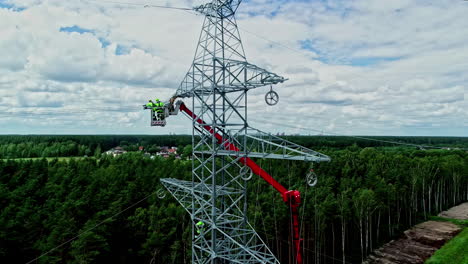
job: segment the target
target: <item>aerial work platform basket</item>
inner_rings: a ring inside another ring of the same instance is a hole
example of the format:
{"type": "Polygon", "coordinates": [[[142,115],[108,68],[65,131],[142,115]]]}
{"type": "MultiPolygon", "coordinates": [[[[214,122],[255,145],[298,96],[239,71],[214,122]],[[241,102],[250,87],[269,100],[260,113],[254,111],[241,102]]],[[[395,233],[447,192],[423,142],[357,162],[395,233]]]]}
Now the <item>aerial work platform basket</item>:
{"type": "Polygon", "coordinates": [[[151,126],[156,126],[163,127],[167,124],[166,119],[171,115],[177,115],[180,107],[181,101],[172,104],[167,103],[162,107],[160,112],[156,112],[153,107],[148,107],[147,105],[143,105],[143,109],[147,109],[151,110],[150,112],[151,122],[151,126]]]}
{"type": "Polygon", "coordinates": [[[161,120],[159,120],[155,118],[154,119],[154,115],[151,121],[151,126],[159,126],[164,127],[166,125],[166,121],[165,119],[161,120]]]}
{"type": "Polygon", "coordinates": [[[150,109],[151,125],[152,126],[157,126],[164,127],[166,124],[166,114],[167,108],[164,107],[162,110],[164,111],[162,112],[155,112],[154,109],[145,105],[143,105],[143,109],[150,109]]]}

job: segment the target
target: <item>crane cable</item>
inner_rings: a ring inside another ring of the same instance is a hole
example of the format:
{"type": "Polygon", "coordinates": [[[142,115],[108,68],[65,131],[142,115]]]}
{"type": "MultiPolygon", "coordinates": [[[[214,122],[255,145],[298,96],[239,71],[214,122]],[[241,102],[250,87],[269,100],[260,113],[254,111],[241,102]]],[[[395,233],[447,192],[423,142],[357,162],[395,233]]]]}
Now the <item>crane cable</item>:
{"type": "MultiPolygon", "coordinates": [[[[275,235],[275,237],[276,241],[278,237],[278,226],[276,210],[276,202],[277,198],[275,196],[275,190],[272,188],[270,188],[272,192],[273,211],[274,217],[275,235]]],[[[268,160],[269,170],[271,173],[272,169],[271,164],[271,160],[268,160]]],[[[277,249],[280,253],[279,248],[277,248],[277,249]]]]}
{"type": "MultiPolygon", "coordinates": [[[[288,206],[289,208],[289,218],[290,230],[291,234],[290,239],[292,243],[291,244],[293,245],[292,249],[289,246],[289,250],[292,250],[292,254],[290,255],[293,255],[293,260],[297,260],[296,248],[294,244],[294,222],[292,208],[292,199],[290,199],[289,202],[288,206]]],[[[291,187],[291,175],[290,162],[291,161],[287,160],[288,166],[287,165],[288,173],[288,189],[292,188],[291,187]]]]}
{"type": "MultiPolygon", "coordinates": [[[[304,192],[304,197],[302,207],[303,207],[299,231],[299,235],[300,234],[303,232],[305,232],[304,224],[306,205],[307,201],[307,197],[309,186],[306,182],[306,188],[304,192]]],[[[301,249],[306,247],[303,245],[305,244],[305,240],[303,244],[302,242],[302,246],[301,249]]],[[[305,238],[305,234],[304,234],[301,236],[305,238]]],[[[315,209],[316,204],[316,200],[314,206],[315,209]]],[[[296,260],[296,264],[297,264],[297,258],[296,260]]]]}
{"type": "MultiPolygon", "coordinates": [[[[255,211],[256,212],[257,212],[257,205],[260,209],[259,199],[260,189],[260,180],[257,180],[256,192],[255,211]]],[[[257,214],[255,213],[254,217],[254,221],[253,222],[256,227],[257,219],[257,214]]],[[[263,159],[260,159],[259,163],[260,167],[263,167],[263,159]]],[[[262,210],[258,210],[261,214],[262,210]]],[[[255,185],[254,188],[255,190],[255,185]]]]}
{"type": "MultiPolygon", "coordinates": [[[[343,263],[343,261],[344,260],[340,259],[315,251],[315,250],[304,247],[303,248],[304,250],[310,252],[314,253],[333,260],[337,260],[338,262],[343,263]]],[[[278,241],[280,241],[284,242],[288,244],[288,246],[291,246],[291,242],[287,240],[282,239],[278,239],[278,241]]],[[[268,236],[272,236],[271,234],[259,231],[257,231],[266,237],[268,238],[268,236]]],[[[344,262],[344,263],[348,264],[352,264],[351,262],[345,261],[344,262]]]]}

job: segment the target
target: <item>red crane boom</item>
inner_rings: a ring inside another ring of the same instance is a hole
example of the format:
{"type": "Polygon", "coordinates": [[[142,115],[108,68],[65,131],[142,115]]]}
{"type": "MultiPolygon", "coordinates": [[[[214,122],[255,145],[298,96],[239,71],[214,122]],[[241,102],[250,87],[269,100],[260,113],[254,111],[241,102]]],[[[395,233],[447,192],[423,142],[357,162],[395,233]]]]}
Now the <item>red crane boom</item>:
{"type": "MultiPolygon", "coordinates": [[[[270,175],[251,159],[247,157],[243,157],[238,161],[251,169],[253,173],[261,177],[281,194],[283,200],[291,209],[292,222],[293,238],[296,262],[298,264],[302,264],[302,240],[299,233],[299,213],[298,208],[301,202],[300,196],[300,192],[296,190],[288,190],[278,182],[270,175]]],[[[223,140],[223,138],[220,134],[215,132],[213,128],[206,124],[203,120],[198,117],[183,103],[180,106],[180,110],[184,112],[202,126],[206,130],[216,138],[218,144],[222,145],[227,150],[236,152],[240,152],[239,148],[227,140],[223,140]]]]}

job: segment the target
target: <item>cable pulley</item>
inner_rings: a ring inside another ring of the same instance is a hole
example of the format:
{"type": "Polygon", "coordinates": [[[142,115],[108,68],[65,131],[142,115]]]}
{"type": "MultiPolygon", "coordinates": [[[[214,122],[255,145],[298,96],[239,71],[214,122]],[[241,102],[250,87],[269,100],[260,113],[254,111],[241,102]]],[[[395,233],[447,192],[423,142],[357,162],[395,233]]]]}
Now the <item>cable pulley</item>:
{"type": "Polygon", "coordinates": [[[241,178],[245,181],[249,181],[252,178],[253,174],[252,170],[248,167],[247,166],[243,166],[240,170],[240,174],[241,178]]]}
{"type": "Polygon", "coordinates": [[[265,97],[265,101],[268,105],[273,106],[277,104],[279,100],[279,95],[274,91],[273,90],[272,86],[270,86],[270,91],[266,93],[265,97]]]}
{"type": "Polygon", "coordinates": [[[318,178],[313,168],[310,168],[309,171],[306,176],[306,181],[308,185],[308,186],[312,187],[316,185],[318,181],[318,178]]]}
{"type": "Polygon", "coordinates": [[[166,196],[166,192],[163,190],[165,189],[159,188],[156,193],[157,197],[160,199],[164,199],[166,196]]]}

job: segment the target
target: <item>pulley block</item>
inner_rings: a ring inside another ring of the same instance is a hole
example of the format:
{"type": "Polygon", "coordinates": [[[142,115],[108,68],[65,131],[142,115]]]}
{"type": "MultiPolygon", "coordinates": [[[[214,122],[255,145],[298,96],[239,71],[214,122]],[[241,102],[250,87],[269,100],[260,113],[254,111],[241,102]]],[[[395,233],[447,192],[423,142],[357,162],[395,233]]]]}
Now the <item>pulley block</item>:
{"type": "Polygon", "coordinates": [[[306,177],[306,181],[309,186],[312,187],[316,185],[318,181],[318,177],[315,172],[313,168],[311,168],[307,174],[306,177]]]}
{"type": "Polygon", "coordinates": [[[156,193],[157,197],[160,199],[164,199],[166,197],[166,193],[164,189],[160,188],[159,188],[156,193]]]}
{"type": "Polygon", "coordinates": [[[240,170],[240,174],[241,178],[245,181],[249,181],[252,178],[253,174],[252,170],[248,167],[247,166],[243,166],[240,170]]]}
{"type": "Polygon", "coordinates": [[[277,104],[279,100],[279,95],[274,91],[273,90],[271,85],[270,90],[270,91],[266,93],[265,97],[265,101],[268,105],[273,106],[277,104]]]}

